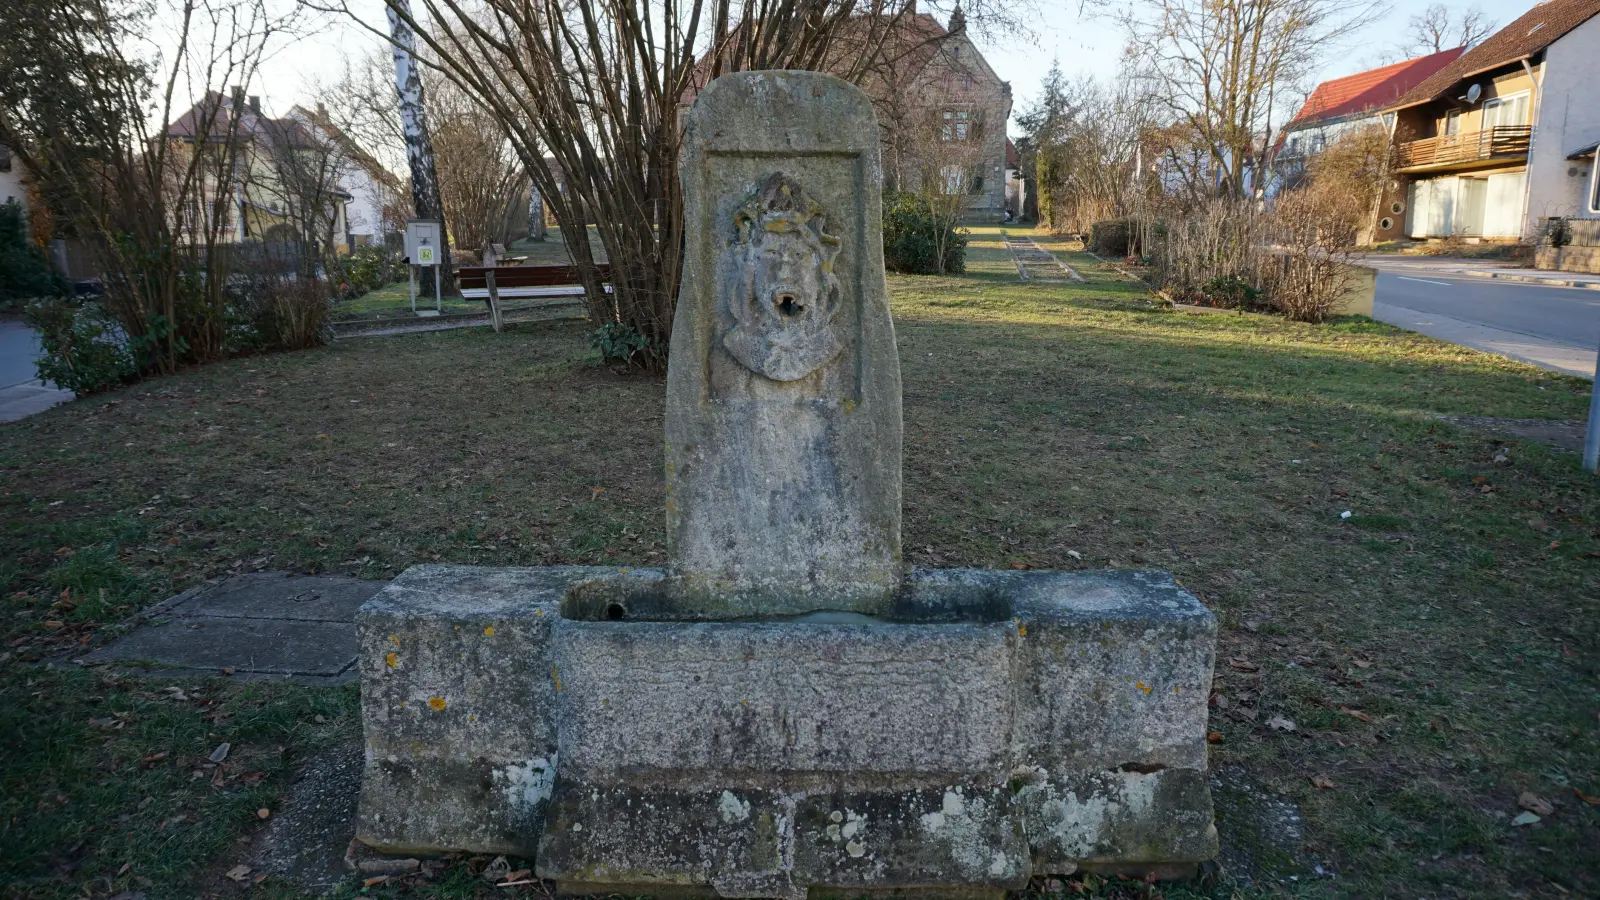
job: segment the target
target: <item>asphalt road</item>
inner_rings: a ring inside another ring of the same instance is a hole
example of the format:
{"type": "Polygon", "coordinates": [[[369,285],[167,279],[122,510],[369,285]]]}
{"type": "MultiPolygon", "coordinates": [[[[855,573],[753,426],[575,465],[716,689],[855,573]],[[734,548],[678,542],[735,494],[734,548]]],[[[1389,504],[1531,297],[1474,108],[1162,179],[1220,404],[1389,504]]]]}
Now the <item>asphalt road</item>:
{"type": "Polygon", "coordinates": [[[1600,343],[1600,291],[1495,280],[1445,271],[1412,261],[1370,260],[1366,261],[1380,270],[1375,293],[1375,318],[1446,340],[1506,355],[1558,371],[1593,376],[1596,348],[1600,343]]]}
{"type": "Polygon", "coordinates": [[[1376,302],[1456,319],[1592,351],[1600,342],[1600,291],[1534,285],[1420,271],[1413,275],[1379,274],[1376,302]]]}
{"type": "Polygon", "coordinates": [[[33,381],[36,376],[34,361],[41,353],[37,334],[16,319],[0,319],[0,387],[7,387],[22,382],[33,381]]]}

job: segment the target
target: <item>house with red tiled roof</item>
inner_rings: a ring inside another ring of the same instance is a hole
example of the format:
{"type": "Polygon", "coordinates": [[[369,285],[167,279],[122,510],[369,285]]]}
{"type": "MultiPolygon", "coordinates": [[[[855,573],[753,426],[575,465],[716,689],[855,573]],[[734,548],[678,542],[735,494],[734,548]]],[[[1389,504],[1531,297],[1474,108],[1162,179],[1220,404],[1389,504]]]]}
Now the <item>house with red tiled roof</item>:
{"type": "Polygon", "coordinates": [[[1594,149],[1600,134],[1600,0],[1548,0],[1537,5],[1412,88],[1384,110],[1391,116],[1395,179],[1387,186],[1376,226],[1376,240],[1404,238],[1532,239],[1549,217],[1600,218],[1600,185],[1596,184],[1594,149]]]}
{"type": "Polygon", "coordinates": [[[1293,186],[1304,171],[1306,161],[1346,134],[1362,128],[1383,125],[1382,111],[1466,52],[1467,47],[1459,47],[1319,83],[1285,129],[1275,159],[1279,186],[1293,186]]]}

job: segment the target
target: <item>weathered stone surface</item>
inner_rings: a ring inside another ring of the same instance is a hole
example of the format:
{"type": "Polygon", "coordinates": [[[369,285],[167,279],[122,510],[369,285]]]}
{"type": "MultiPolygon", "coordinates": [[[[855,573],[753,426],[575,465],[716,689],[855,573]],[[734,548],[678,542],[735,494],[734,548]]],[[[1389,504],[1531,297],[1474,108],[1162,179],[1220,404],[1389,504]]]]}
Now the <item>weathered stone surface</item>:
{"type": "Polygon", "coordinates": [[[883,890],[948,885],[998,889],[1037,874],[1069,872],[1080,866],[1145,867],[1204,860],[1215,854],[1204,739],[1215,624],[1211,614],[1163,573],[912,570],[892,607],[893,621],[826,614],[789,620],[717,623],[636,620],[657,609],[662,571],[575,567],[493,570],[432,566],[410,570],[362,611],[362,665],[368,750],[361,837],[390,850],[456,849],[536,855],[539,873],[577,889],[666,884],[725,896],[798,897],[810,889],[883,890]]]}
{"type": "Polygon", "coordinates": [[[155,665],[171,675],[213,674],[230,669],[236,678],[284,678],[313,683],[336,683],[353,679],[356,644],[353,622],[358,607],[384,586],[386,582],[331,576],[308,576],[279,573],[252,573],[197,587],[144,611],[139,618],[149,623],[87,655],[91,663],[120,662],[155,665]]]}
{"type": "Polygon", "coordinates": [[[741,72],[716,79],[701,93],[688,117],[682,173],[688,228],[684,280],[675,319],[666,406],[668,540],[674,602],[683,610],[709,618],[788,614],[820,609],[885,611],[900,576],[901,438],[900,377],[883,273],[878,129],[869,99],[856,87],[824,73],[741,72]]]}
{"type": "Polygon", "coordinates": [[[554,693],[549,650],[550,625],[558,616],[560,597],[573,581],[617,570],[567,567],[497,569],[451,566],[419,566],[408,570],[364,606],[357,618],[366,761],[357,835],[369,845],[392,852],[454,849],[530,855],[535,851],[555,773],[554,693]]]}
{"type": "Polygon", "coordinates": [[[562,772],[670,771],[684,784],[722,785],[731,771],[751,785],[808,775],[971,774],[999,783],[1006,775],[1012,719],[1012,624],[889,624],[587,622],[561,620],[554,633],[554,659],[562,681],[558,724],[562,772]]]}

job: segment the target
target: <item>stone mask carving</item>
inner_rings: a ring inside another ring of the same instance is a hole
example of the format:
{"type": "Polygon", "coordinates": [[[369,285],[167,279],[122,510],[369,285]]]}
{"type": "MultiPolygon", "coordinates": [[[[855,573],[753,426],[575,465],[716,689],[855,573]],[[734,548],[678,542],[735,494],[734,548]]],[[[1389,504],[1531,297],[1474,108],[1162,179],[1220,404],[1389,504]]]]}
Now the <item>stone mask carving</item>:
{"type": "Polygon", "coordinates": [[[842,345],[833,323],[840,306],[840,283],[833,270],[840,247],[840,238],[824,232],[825,217],[820,204],[805,195],[797,182],[782,173],[774,173],[734,214],[735,238],[722,252],[723,313],[732,324],[722,335],[722,345],[737,361],[750,370],[780,382],[795,381],[814,372],[839,354],[842,345]]]}

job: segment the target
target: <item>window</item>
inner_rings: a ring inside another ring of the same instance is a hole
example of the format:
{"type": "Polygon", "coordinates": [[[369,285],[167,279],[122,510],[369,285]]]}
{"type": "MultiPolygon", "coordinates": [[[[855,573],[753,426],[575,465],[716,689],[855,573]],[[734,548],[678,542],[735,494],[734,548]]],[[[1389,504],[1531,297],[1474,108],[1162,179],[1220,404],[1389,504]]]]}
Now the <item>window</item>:
{"type": "Polygon", "coordinates": [[[942,122],[940,132],[940,138],[944,141],[956,140],[965,141],[969,138],[970,112],[963,110],[944,110],[942,114],[942,122]]]}
{"type": "Polygon", "coordinates": [[[1459,135],[1461,114],[1460,110],[1449,110],[1446,114],[1445,124],[1443,134],[1447,136],[1459,135]]]}
{"type": "Polygon", "coordinates": [[[1522,126],[1528,124],[1528,114],[1529,92],[1522,92],[1517,94],[1485,101],[1483,105],[1483,127],[1487,129],[1499,126],[1522,126]]]}
{"type": "Polygon", "coordinates": [[[1600,153],[1597,153],[1591,167],[1591,188],[1589,193],[1588,212],[1593,213],[1600,213],[1600,153]]]}
{"type": "Polygon", "coordinates": [[[944,166],[942,170],[944,193],[948,195],[956,195],[962,193],[966,173],[961,166],[944,166]]]}

